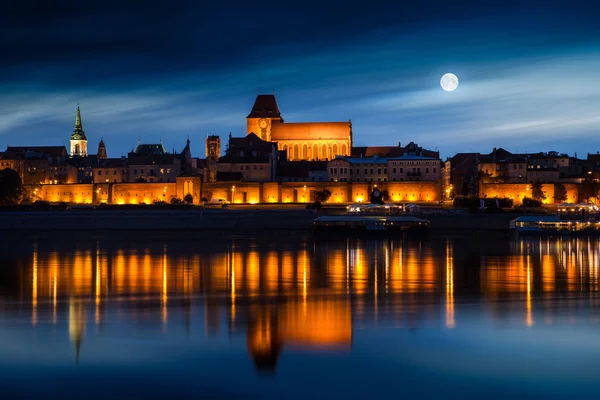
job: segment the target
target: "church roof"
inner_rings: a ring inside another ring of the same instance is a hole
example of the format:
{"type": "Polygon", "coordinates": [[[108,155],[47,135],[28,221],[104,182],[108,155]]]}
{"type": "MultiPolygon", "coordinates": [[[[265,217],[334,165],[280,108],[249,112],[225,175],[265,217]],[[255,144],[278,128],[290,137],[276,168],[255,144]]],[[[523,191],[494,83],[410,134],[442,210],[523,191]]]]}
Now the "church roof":
{"type": "Polygon", "coordinates": [[[256,99],[251,111],[247,118],[281,118],[281,116],[274,94],[266,95],[268,94],[259,94],[256,99]]]}
{"type": "Polygon", "coordinates": [[[348,140],[351,134],[351,124],[349,120],[345,122],[316,122],[294,123],[272,123],[271,128],[271,141],[286,140],[348,140]]]}
{"type": "Polygon", "coordinates": [[[140,142],[134,152],[135,155],[156,155],[167,154],[167,152],[162,144],[163,143],[157,144],[141,144],[140,142]]]}
{"type": "Polygon", "coordinates": [[[78,105],[76,116],[76,120],[74,130],[71,136],[71,140],[87,140],[85,133],[83,130],[82,126],[80,110],[79,106],[78,105]]]}
{"type": "Polygon", "coordinates": [[[37,153],[42,154],[49,155],[54,158],[66,157],[68,153],[65,146],[8,146],[3,156],[20,156],[25,157],[28,155],[37,153]]]}

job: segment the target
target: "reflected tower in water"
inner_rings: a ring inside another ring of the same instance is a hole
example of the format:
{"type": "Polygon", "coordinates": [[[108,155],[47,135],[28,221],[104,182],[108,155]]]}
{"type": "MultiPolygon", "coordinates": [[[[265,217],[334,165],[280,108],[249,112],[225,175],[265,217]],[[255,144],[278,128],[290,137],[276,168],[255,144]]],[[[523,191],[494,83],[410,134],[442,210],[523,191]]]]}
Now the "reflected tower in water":
{"type": "Polygon", "coordinates": [[[69,302],[69,337],[75,348],[76,365],[79,362],[80,350],[83,339],[85,335],[86,321],[86,314],[85,305],[80,300],[71,299],[69,302]]]}

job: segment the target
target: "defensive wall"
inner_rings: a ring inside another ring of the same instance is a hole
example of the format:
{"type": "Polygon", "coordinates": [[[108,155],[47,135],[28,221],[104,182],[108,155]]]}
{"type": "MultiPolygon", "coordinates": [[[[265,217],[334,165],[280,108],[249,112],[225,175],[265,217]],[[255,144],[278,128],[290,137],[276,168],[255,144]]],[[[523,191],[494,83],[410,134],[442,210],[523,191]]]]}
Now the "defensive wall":
{"type": "MultiPolygon", "coordinates": [[[[524,197],[532,198],[531,184],[515,184],[493,183],[485,183],[480,185],[480,196],[491,198],[496,197],[513,199],[513,205],[521,205],[524,197]]],[[[574,183],[564,183],[567,193],[567,198],[564,202],[579,203],[579,185],[574,183]]],[[[554,199],[554,183],[542,184],[542,188],[547,198],[542,202],[545,204],[552,204],[557,202],[554,199]]]]}
{"type": "Polygon", "coordinates": [[[170,202],[172,198],[184,199],[188,193],[192,196],[194,205],[200,203],[202,198],[222,198],[234,203],[246,204],[269,203],[309,203],[315,201],[315,193],[327,189],[332,193],[327,203],[368,202],[370,193],[376,188],[389,191],[390,202],[439,202],[441,198],[441,182],[385,182],[361,183],[339,182],[228,182],[205,183],[196,177],[179,177],[175,183],[119,183],[43,185],[35,189],[34,198],[39,200],[77,204],[151,204],[157,201],[170,202]]]}

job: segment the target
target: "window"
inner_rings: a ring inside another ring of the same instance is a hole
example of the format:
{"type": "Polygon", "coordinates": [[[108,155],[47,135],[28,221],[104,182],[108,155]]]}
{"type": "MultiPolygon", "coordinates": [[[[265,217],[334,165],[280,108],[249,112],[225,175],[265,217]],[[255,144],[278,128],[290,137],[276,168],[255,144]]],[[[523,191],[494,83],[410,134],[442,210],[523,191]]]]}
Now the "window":
{"type": "Polygon", "coordinates": [[[370,168],[370,174],[373,174],[374,173],[374,169],[372,168],[370,168]]]}
{"type": "Polygon", "coordinates": [[[242,165],[240,165],[240,170],[242,170],[243,172],[244,166],[242,165]]]}
{"type": "Polygon", "coordinates": [[[384,168],[384,174],[387,174],[387,168],[384,168]]]}
{"type": "Polygon", "coordinates": [[[171,172],[170,168],[167,168],[167,173],[170,173],[171,172]]]}
{"type": "Polygon", "coordinates": [[[366,168],[365,167],[364,171],[365,176],[368,172],[366,168]]]}
{"type": "Polygon", "coordinates": [[[333,174],[333,168],[330,168],[330,174],[333,174]]]}
{"type": "Polygon", "coordinates": [[[257,165],[254,165],[254,168],[252,169],[257,170],[257,165]]]}
{"type": "Polygon", "coordinates": [[[144,175],[142,174],[144,174],[144,169],[140,169],[140,174],[144,175]]]}
{"type": "Polygon", "coordinates": [[[403,173],[403,168],[401,168],[403,167],[399,168],[399,172],[402,173],[403,173]]]}
{"type": "Polygon", "coordinates": [[[113,170],[113,175],[117,175],[117,171],[115,170],[113,170]]]}
{"type": "Polygon", "coordinates": [[[260,165],[260,170],[263,170],[263,165],[260,165]]]}
{"type": "Polygon", "coordinates": [[[100,175],[98,176],[102,175],[102,171],[100,170],[99,170],[97,175],[100,175]]]}
{"type": "Polygon", "coordinates": [[[429,173],[429,169],[427,166],[425,169],[425,173],[429,173]]]}
{"type": "Polygon", "coordinates": [[[164,168],[160,168],[160,173],[163,174],[164,174],[164,168]]]}
{"type": "Polygon", "coordinates": [[[349,171],[350,175],[354,174],[353,173],[353,171],[351,167],[349,171]]]}
{"type": "Polygon", "coordinates": [[[435,166],[433,169],[433,173],[436,173],[437,168],[435,166]]]}
{"type": "Polygon", "coordinates": [[[381,174],[381,168],[378,168],[377,172],[378,170],[378,172],[376,173],[381,174]]]}
{"type": "Polygon", "coordinates": [[[396,171],[396,168],[395,167],[392,169],[392,173],[394,173],[395,175],[396,171]]]}
{"type": "Polygon", "coordinates": [[[246,170],[248,171],[250,169],[248,164],[247,166],[246,164],[246,170]]]}

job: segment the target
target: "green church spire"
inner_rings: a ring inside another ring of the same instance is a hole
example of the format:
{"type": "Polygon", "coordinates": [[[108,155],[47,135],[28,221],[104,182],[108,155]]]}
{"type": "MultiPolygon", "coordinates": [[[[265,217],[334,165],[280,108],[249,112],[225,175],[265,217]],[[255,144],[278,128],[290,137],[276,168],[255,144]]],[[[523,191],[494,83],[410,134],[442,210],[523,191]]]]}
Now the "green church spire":
{"type": "Polygon", "coordinates": [[[74,130],[71,136],[71,140],[87,140],[86,137],[85,132],[83,131],[81,119],[81,114],[79,105],[78,105],[74,130]]]}

